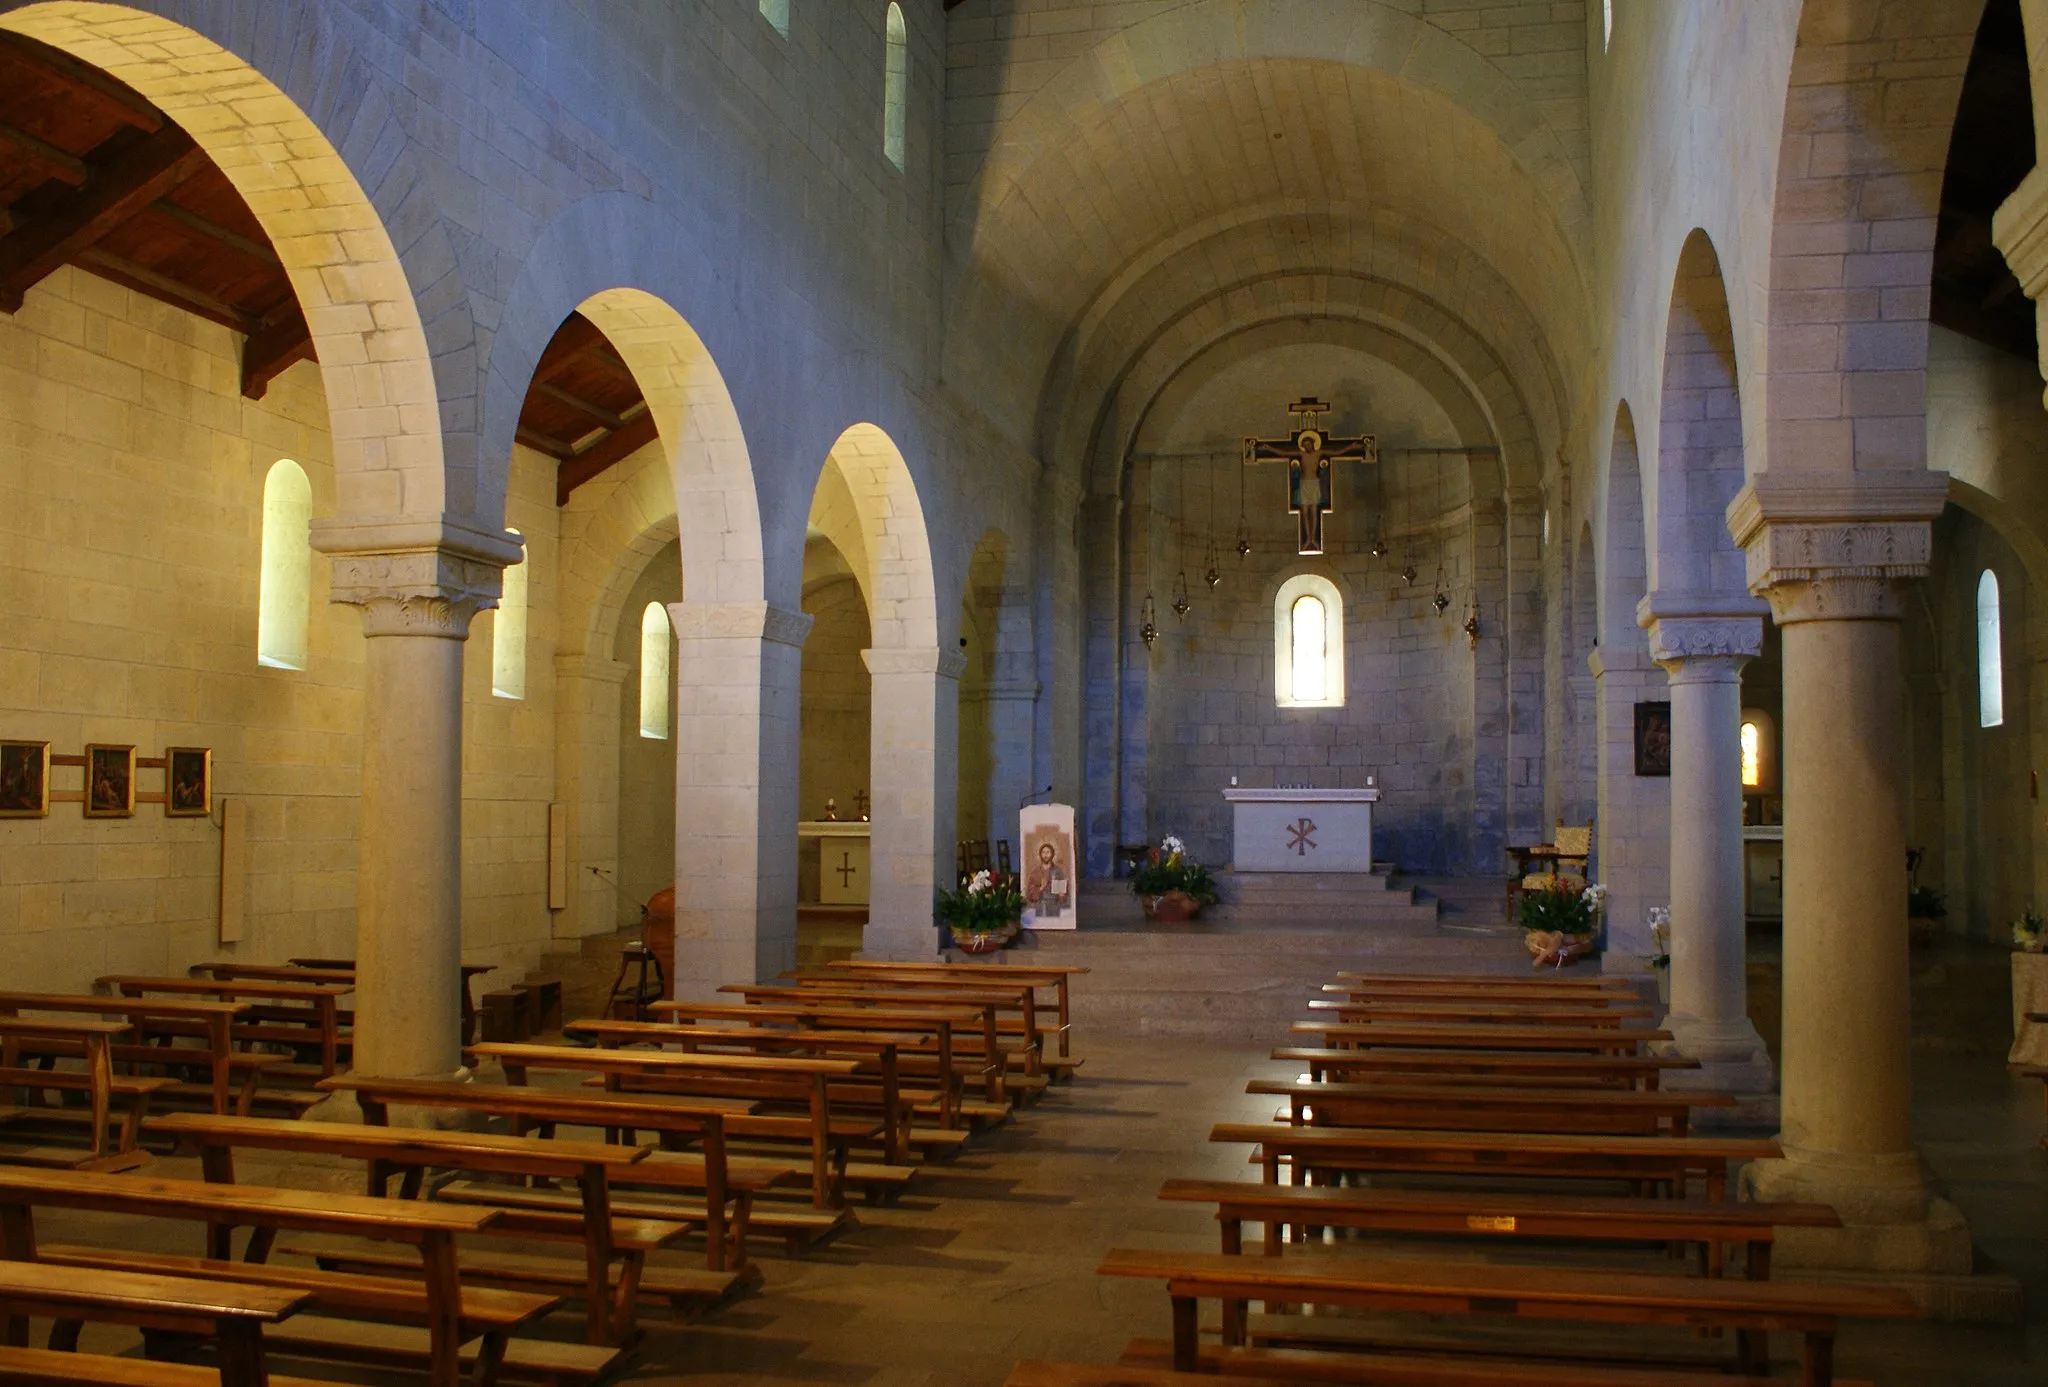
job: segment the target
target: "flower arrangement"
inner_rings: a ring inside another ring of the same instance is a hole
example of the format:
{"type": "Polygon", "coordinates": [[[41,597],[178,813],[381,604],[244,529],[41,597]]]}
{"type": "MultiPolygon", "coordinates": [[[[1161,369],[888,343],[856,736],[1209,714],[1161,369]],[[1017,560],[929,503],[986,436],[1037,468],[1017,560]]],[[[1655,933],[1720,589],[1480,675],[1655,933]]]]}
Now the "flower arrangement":
{"type": "Polygon", "coordinates": [[[2011,924],[2011,935],[2014,946],[2024,952],[2038,954],[2048,950],[2048,920],[2029,906],[2021,918],[2011,924]]]}
{"type": "Polygon", "coordinates": [[[1593,955],[1596,950],[1595,934],[1599,909],[1607,890],[1601,883],[1581,885],[1549,875],[1525,884],[1519,900],[1518,919],[1535,966],[1562,967],[1565,963],[1593,955]]]}
{"type": "Polygon", "coordinates": [[[1180,838],[1170,834],[1163,838],[1159,846],[1148,852],[1145,861],[1131,874],[1132,891],[1142,897],[1159,897],[1178,891],[1200,905],[1212,904],[1218,899],[1215,884],[1207,869],[1195,861],[1180,838]]]}
{"type": "Polygon", "coordinates": [[[957,891],[936,893],[934,920],[950,929],[956,944],[971,953],[1001,946],[1016,934],[1025,904],[1018,879],[1013,875],[983,870],[963,879],[957,891]]]}

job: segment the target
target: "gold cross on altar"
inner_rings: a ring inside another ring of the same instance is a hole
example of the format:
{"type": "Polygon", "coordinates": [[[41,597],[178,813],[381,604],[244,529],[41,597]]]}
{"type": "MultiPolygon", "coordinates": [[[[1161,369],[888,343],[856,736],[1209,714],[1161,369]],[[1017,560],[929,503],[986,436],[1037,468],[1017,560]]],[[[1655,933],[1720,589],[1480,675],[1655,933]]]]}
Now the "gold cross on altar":
{"type": "Polygon", "coordinates": [[[1289,474],[1289,509],[1298,518],[1298,554],[1317,555],[1324,553],[1323,516],[1333,509],[1332,463],[1338,459],[1378,463],[1378,439],[1372,435],[1344,438],[1330,437],[1319,425],[1320,416],[1330,411],[1330,404],[1310,397],[1297,400],[1288,407],[1288,412],[1303,419],[1303,425],[1285,439],[1245,438],[1243,464],[1249,466],[1268,461],[1286,461],[1289,474]]]}

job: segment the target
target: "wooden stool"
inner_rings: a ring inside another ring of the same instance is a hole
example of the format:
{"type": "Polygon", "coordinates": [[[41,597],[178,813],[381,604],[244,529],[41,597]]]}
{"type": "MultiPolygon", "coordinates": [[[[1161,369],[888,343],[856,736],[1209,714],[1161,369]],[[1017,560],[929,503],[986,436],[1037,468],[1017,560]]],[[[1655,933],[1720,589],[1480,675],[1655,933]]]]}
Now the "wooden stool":
{"type": "Polygon", "coordinates": [[[607,1018],[639,1020],[648,1019],[648,1004],[663,997],[666,992],[665,972],[658,956],[646,943],[636,941],[625,946],[607,999],[605,1014],[607,1018]],[[626,981],[628,970],[637,968],[635,979],[629,991],[626,981]],[[654,976],[651,984],[649,978],[650,965],[654,976]],[[626,1004],[625,1014],[621,1015],[621,1005],[626,1004]]]}

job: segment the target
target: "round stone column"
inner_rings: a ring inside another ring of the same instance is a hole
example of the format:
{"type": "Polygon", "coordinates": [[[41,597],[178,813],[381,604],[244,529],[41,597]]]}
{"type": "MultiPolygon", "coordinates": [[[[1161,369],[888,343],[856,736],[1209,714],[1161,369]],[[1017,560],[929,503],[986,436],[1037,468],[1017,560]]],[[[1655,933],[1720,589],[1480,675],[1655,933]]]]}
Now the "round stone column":
{"type": "Polygon", "coordinates": [[[1743,891],[1742,790],[1740,776],[1741,668],[1761,650],[1762,626],[1759,617],[1659,617],[1650,626],[1651,654],[1668,675],[1672,739],[1670,789],[1671,1004],[1666,1023],[1679,1053],[1701,1060],[1702,1070],[1669,1076],[1674,1085],[1750,1093],[1768,1093],[1775,1079],[1766,1047],[1747,1013],[1747,945],[1743,891]]]}

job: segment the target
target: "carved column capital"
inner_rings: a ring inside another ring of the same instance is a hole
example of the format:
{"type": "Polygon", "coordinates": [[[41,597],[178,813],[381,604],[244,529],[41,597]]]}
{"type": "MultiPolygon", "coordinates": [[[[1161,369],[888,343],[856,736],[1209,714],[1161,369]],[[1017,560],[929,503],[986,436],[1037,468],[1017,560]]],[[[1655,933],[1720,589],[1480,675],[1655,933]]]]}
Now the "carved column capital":
{"type": "MultiPolygon", "coordinates": [[[[2028,297],[2036,302],[2037,320],[2048,310],[2048,170],[2037,164],[1994,214],[1992,225],[1993,239],[2028,297]]],[[[2048,334],[2041,334],[2039,369],[2048,377],[2048,334]]]]}
{"type": "Polygon", "coordinates": [[[1750,591],[1766,598],[1779,625],[1816,620],[1900,620],[1905,586],[1928,575],[1931,560],[1932,522],[1945,504],[1948,476],[1935,470],[1881,474],[1826,474],[1814,477],[1757,475],[1738,495],[1727,511],[1730,530],[1745,552],[1750,591]]]}
{"type": "Polygon", "coordinates": [[[907,648],[869,648],[862,651],[862,658],[871,676],[926,673],[957,682],[965,671],[968,657],[956,651],[944,651],[934,647],[911,647],[907,648]]]}
{"type": "Polygon", "coordinates": [[[766,602],[683,602],[666,604],[678,640],[747,638],[802,649],[815,619],[808,613],[781,608],[766,602]]]}
{"type": "Polygon", "coordinates": [[[1761,617],[1715,616],[1658,616],[1649,626],[1650,657],[1670,675],[1673,682],[1712,682],[1738,679],[1742,665],[1761,654],[1763,634],[1761,617]]]}
{"type": "Polygon", "coordinates": [[[518,539],[503,531],[484,530],[446,516],[421,519],[397,517],[380,520],[330,519],[313,522],[311,545],[331,558],[332,570],[330,601],[359,608],[367,637],[418,636],[464,640],[475,613],[498,606],[504,566],[521,561],[524,549],[518,539]]]}

